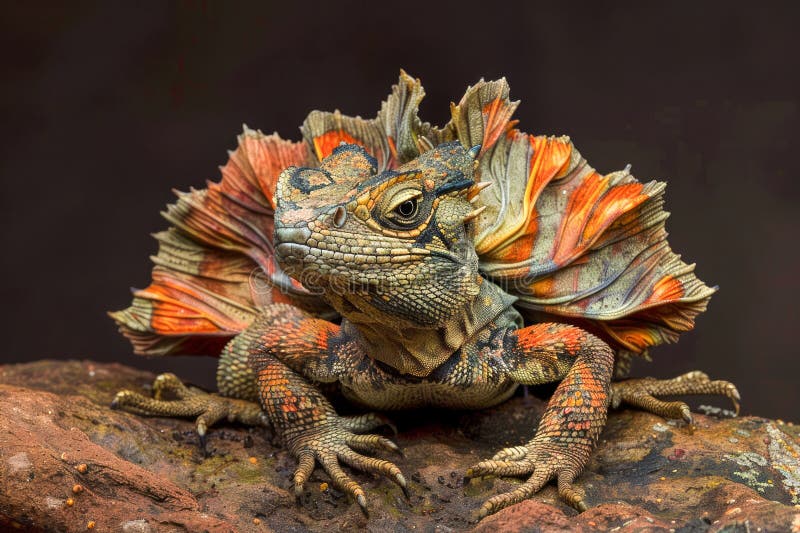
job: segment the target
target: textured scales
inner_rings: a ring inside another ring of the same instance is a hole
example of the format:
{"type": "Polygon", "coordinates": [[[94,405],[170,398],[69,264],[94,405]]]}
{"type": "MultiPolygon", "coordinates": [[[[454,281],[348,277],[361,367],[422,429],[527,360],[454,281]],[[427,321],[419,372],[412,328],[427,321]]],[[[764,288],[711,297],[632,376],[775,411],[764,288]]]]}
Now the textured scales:
{"type": "Polygon", "coordinates": [[[127,390],[118,394],[113,405],[141,414],[197,417],[199,435],[222,417],[254,425],[272,424],[299,463],[293,481],[298,494],[317,463],[366,511],[366,494],[340,465],[385,475],[406,491],[406,481],[396,464],[364,454],[398,449],[391,440],[367,432],[389,422],[379,413],[340,418],[326,395],[333,389],[366,408],[383,410],[418,407],[482,408],[502,402],[521,384],[560,382],[531,442],[507,449],[469,469],[468,476],[511,475],[529,478],[514,491],[491,498],[477,513],[479,518],[532,495],[548,482],[556,479],[561,497],[579,510],[587,507],[573,483],[584,467],[605,424],[607,409],[625,402],[664,416],[692,420],[687,404],[657,399],[665,394],[722,394],[738,402],[736,387],[695,372],[669,380],[644,379],[610,383],[631,357],[691,329],[713,294],[669,248],[664,227],[663,182],[640,183],[626,170],[602,176],[587,165],[567,137],[532,136],[516,129],[506,80],[476,83],[452,109],[452,120],[441,129],[420,121],[416,112],[424,93],[419,82],[404,73],[374,120],[315,111],[302,124],[303,142],[293,143],[246,128],[223,170],[221,181],[179,196],[164,214],[173,227],[156,235],[160,245],[149,288],[135,292],[131,308],[111,314],[139,354],[219,353],[218,396],[187,388],[171,375],[159,376],[152,399],[127,390]]]}

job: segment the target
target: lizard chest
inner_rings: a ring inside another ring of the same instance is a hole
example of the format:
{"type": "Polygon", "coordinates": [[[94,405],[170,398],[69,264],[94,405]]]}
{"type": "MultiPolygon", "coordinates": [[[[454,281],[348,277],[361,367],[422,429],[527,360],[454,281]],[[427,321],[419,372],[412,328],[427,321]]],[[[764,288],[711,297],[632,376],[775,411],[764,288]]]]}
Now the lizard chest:
{"type": "Polygon", "coordinates": [[[359,370],[339,379],[342,394],[351,401],[371,409],[386,410],[428,407],[463,409],[474,409],[485,408],[503,402],[515,392],[517,384],[508,378],[499,354],[476,354],[469,350],[460,350],[429,376],[421,378],[400,374],[374,361],[370,361],[359,370]]]}
{"type": "Polygon", "coordinates": [[[368,339],[363,335],[363,331],[344,320],[342,324],[343,338],[342,348],[336,351],[342,370],[336,373],[342,392],[349,400],[372,409],[385,410],[424,407],[467,409],[485,408],[500,403],[512,395],[518,385],[510,378],[503,356],[503,339],[507,328],[522,324],[522,319],[512,305],[514,300],[490,283],[483,283],[481,295],[476,298],[473,306],[454,316],[452,322],[439,330],[402,331],[401,339],[391,339],[390,331],[378,330],[368,339]],[[437,360],[437,354],[445,354],[450,353],[437,360]],[[415,364],[423,359],[427,364],[415,364]]]}
{"type": "Polygon", "coordinates": [[[430,407],[461,409],[476,409],[489,407],[503,402],[513,394],[518,385],[508,380],[494,384],[474,384],[467,386],[453,384],[428,382],[412,383],[389,383],[378,387],[356,381],[353,383],[341,384],[342,393],[348,400],[368,408],[379,410],[389,410],[430,407]]]}

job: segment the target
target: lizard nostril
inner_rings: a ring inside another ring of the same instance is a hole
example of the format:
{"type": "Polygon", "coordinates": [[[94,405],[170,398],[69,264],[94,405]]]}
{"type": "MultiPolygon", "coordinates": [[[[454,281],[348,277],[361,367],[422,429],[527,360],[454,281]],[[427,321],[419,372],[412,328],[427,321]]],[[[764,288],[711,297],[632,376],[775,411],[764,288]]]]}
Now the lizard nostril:
{"type": "Polygon", "coordinates": [[[347,215],[346,210],[343,206],[338,206],[334,212],[332,218],[333,224],[338,228],[342,227],[346,220],[347,215]]]}

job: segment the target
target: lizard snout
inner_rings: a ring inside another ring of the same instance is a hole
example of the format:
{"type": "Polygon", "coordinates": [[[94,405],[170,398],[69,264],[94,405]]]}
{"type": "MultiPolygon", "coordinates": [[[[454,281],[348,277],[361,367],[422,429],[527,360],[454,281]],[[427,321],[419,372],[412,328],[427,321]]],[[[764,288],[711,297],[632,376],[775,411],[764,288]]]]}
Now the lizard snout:
{"type": "Polygon", "coordinates": [[[275,244],[276,246],[284,243],[307,244],[311,236],[311,231],[306,227],[276,227],[275,232],[275,244]]]}

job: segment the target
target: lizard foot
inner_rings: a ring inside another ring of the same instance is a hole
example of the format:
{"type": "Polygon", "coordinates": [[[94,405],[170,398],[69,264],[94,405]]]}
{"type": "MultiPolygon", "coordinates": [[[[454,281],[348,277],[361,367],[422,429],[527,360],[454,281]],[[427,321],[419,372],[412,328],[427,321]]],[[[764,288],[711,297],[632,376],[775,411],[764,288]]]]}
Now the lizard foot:
{"type": "Polygon", "coordinates": [[[582,512],[587,509],[582,493],[573,486],[573,482],[586,465],[589,453],[587,448],[584,454],[581,447],[571,448],[567,446],[554,444],[545,438],[538,439],[534,437],[527,445],[505,448],[490,459],[479,463],[468,469],[465,478],[466,483],[470,478],[489,475],[500,476],[530,476],[528,480],[512,491],[494,496],[485,502],[474,517],[476,521],[507,507],[531,497],[550,481],[557,478],[559,496],[567,503],[582,512]]]}
{"type": "Polygon", "coordinates": [[[731,399],[737,415],[739,411],[740,394],[733,383],[717,380],[712,381],[704,372],[694,371],[670,379],[660,380],[652,378],[633,379],[612,383],[610,392],[611,406],[616,408],[623,402],[663,417],[682,419],[691,425],[692,417],[689,406],[685,403],[680,401],[662,401],[656,396],[673,395],[698,394],[721,395],[731,399]]]}
{"type": "Polygon", "coordinates": [[[209,427],[223,419],[234,421],[253,426],[268,426],[269,424],[260,407],[257,403],[211,394],[196,388],[184,385],[174,374],[166,373],[158,376],[153,383],[153,399],[128,389],[118,392],[112,402],[110,407],[146,416],[183,417],[196,417],[196,430],[199,437],[201,448],[205,450],[206,434],[209,427]]]}
{"type": "Polygon", "coordinates": [[[357,453],[357,451],[371,453],[380,450],[390,451],[402,455],[399,448],[393,441],[376,434],[358,434],[357,431],[368,431],[382,425],[393,427],[382,415],[368,414],[359,416],[343,417],[335,416],[327,419],[319,426],[302,430],[293,435],[286,435],[289,449],[298,460],[298,467],[293,476],[295,493],[298,498],[302,495],[304,485],[318,462],[330,477],[334,486],[353,497],[364,514],[368,516],[365,492],[360,485],[351,479],[340,466],[341,462],[357,469],[368,473],[385,475],[400,487],[408,500],[409,496],[407,483],[399,468],[391,462],[357,453]]]}

